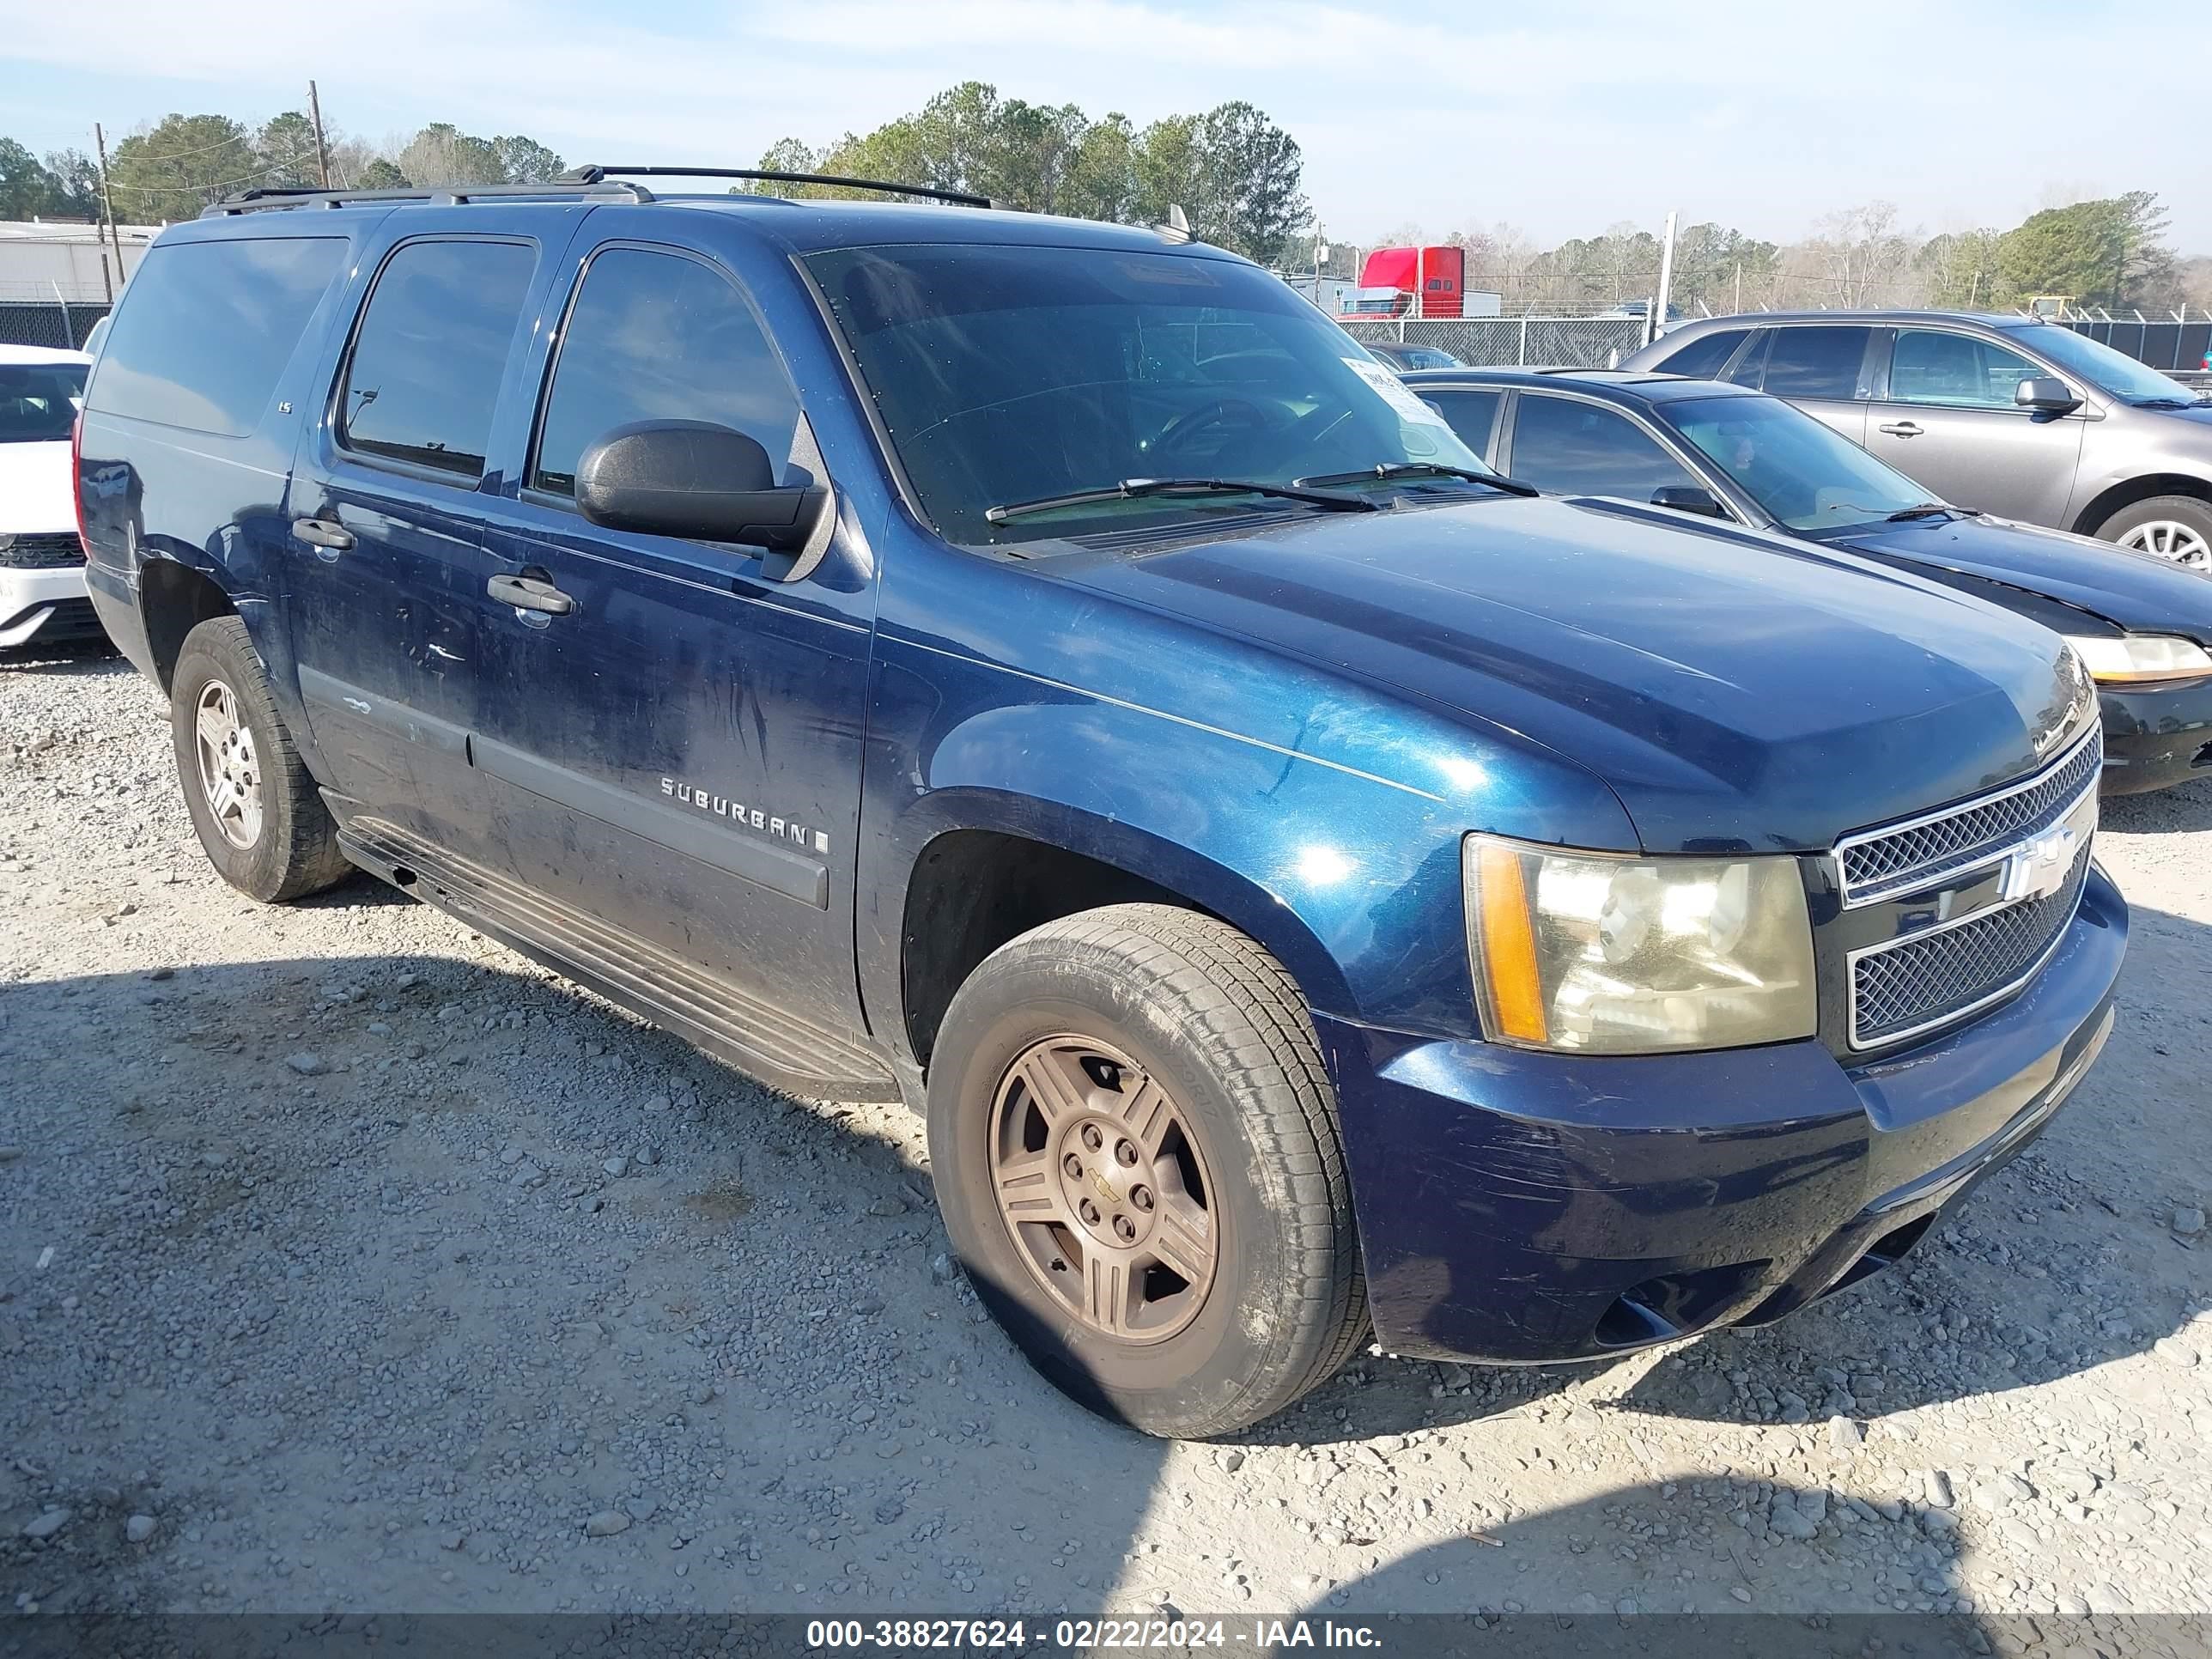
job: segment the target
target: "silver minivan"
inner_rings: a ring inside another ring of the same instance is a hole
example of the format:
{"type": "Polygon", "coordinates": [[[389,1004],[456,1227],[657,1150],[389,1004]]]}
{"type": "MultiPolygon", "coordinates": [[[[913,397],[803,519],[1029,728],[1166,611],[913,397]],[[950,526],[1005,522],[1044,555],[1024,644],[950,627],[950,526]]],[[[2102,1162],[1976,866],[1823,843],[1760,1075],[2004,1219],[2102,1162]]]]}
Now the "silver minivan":
{"type": "Polygon", "coordinates": [[[2212,573],[2212,400],[2121,353],[2063,326],[2033,318],[1932,312],[1822,312],[1730,316],[1685,325],[1625,360],[1621,367],[1724,380],[1780,396],[1815,416],[1926,489],[1933,499],[2014,520],[2097,536],[2212,573]]]}

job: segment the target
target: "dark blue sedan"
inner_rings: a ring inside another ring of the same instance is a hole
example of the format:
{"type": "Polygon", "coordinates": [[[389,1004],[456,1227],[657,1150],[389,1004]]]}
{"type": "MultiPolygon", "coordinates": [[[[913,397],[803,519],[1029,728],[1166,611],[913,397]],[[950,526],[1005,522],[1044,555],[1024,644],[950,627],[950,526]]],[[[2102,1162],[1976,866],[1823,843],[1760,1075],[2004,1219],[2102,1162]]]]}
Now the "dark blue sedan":
{"type": "Polygon", "coordinates": [[[1729,385],[1650,374],[1466,369],[1407,374],[1406,381],[1443,415],[1467,445],[1501,470],[1545,490],[1698,515],[1838,548],[1970,592],[2039,622],[2068,638],[2099,687],[2105,728],[2104,793],[2157,790],[2212,769],[2212,579],[2107,543],[1996,519],[1934,501],[1911,481],[1782,399],[1729,385]]]}

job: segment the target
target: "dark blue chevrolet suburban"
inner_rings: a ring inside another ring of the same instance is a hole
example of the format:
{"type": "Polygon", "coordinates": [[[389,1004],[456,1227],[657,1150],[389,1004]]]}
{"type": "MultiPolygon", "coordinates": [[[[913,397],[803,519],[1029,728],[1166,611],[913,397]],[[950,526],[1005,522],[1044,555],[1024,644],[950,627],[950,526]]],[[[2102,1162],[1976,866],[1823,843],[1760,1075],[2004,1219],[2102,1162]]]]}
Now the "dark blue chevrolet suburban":
{"type": "Polygon", "coordinates": [[[949,206],[665,194],[597,168],[538,189],[251,198],[163,234],[131,283],[88,392],[76,462],[91,592],[110,634],[170,698],[183,794],[211,861],[246,893],[281,902],[366,868],[776,1085],[816,1097],[908,1101],[924,1111],[945,1225],[977,1290],[1040,1370],[1091,1407],[1164,1435],[1233,1431],[1297,1401],[1372,1333],[1392,1352],[1506,1363],[1601,1358],[1711,1328],[1766,1322],[1889,1264],[2049,1120],[2106,1040],[2127,917],[2092,854],[2100,741],[2096,697],[2074,653],[2035,623],[1850,554],[1650,508],[1543,496],[1484,467],[1427,404],[1274,278],[1177,234],[949,206]]]}

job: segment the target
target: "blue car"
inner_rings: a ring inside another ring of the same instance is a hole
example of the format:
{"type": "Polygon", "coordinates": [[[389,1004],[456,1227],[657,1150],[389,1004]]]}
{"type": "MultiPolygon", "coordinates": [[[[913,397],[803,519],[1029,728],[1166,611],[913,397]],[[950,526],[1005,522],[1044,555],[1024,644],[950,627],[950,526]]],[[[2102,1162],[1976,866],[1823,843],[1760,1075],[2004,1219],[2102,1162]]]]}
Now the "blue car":
{"type": "Polygon", "coordinates": [[[1501,467],[1548,491],[1654,504],[1857,555],[1978,596],[2048,626],[2068,639],[2099,688],[2104,729],[2103,793],[2142,793],[2212,774],[2212,580],[2168,559],[2057,531],[2012,522],[1930,499],[1923,489],[1784,399],[1731,385],[1646,372],[1467,370],[1407,376],[1469,445],[1501,467]]]}
{"type": "Polygon", "coordinates": [[[1940,584],[1790,539],[1716,532],[1676,511],[1549,498],[1494,471],[1398,379],[1264,270],[1178,236],[968,206],[674,193],[592,168],[556,185],[451,192],[260,192],[163,233],[132,279],[88,387],[76,459],[91,592],[112,635],[169,701],[182,795],[211,863],[244,893],[283,902],[365,869],[775,1085],[812,1097],[907,1102],[924,1115],[944,1225],[981,1297],[1042,1372],[1091,1407],[1159,1435],[1230,1433],[1290,1406],[1359,1346],[1504,1364],[1610,1358],[1692,1332],[1771,1321],[1893,1262],[2050,1121],[2109,1033],[2127,912],[2092,855],[2100,742],[2097,697],[2076,653],[2041,625],[1940,584]]]}

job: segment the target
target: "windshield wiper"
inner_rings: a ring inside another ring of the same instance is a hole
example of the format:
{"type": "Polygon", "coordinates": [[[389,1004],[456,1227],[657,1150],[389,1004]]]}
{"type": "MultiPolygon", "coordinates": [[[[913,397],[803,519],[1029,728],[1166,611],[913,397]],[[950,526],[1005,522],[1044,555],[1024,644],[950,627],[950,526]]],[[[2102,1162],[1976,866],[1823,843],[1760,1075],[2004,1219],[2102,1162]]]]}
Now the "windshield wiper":
{"type": "Polygon", "coordinates": [[[1963,517],[1975,516],[1968,511],[1946,503],[1929,501],[1917,504],[1888,514],[1886,521],[1894,522],[1905,521],[1945,514],[1963,517]]]}
{"type": "Polygon", "coordinates": [[[2141,409],[2174,410],[2206,406],[2212,404],[2212,397],[2185,398],[2166,396],[2159,396],[2131,400],[2131,406],[2141,409]]]}
{"type": "Polygon", "coordinates": [[[1419,476],[1449,477],[1486,485],[1511,495],[1533,497],[1540,494],[1536,487],[1504,475],[1423,461],[1381,463],[1370,468],[1300,478],[1297,482],[1303,485],[1332,485],[1419,476]]]}
{"type": "Polygon", "coordinates": [[[1125,479],[1112,486],[1058,495],[988,507],[983,516],[994,526],[1030,514],[1111,501],[1173,495],[1249,494],[1304,502],[1333,511],[1380,511],[1378,502],[1291,486],[1259,482],[1200,477],[1125,479]]]}

